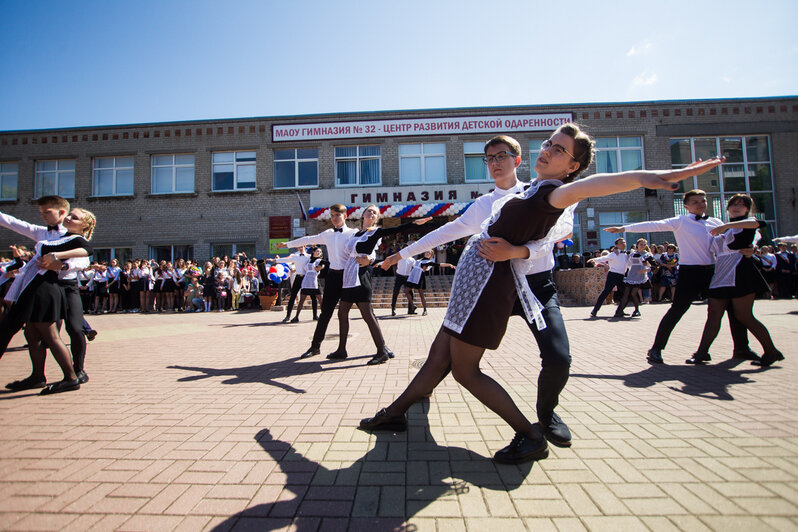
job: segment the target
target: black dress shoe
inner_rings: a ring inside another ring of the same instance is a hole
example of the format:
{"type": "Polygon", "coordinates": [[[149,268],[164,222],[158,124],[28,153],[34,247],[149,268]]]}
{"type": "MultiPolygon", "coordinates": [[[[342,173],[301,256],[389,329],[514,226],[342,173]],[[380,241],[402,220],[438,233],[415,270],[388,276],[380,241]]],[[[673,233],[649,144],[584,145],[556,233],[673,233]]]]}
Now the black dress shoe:
{"type": "Polygon", "coordinates": [[[406,414],[399,416],[389,416],[385,409],[381,409],[374,417],[362,419],[359,425],[359,429],[367,431],[387,431],[402,432],[407,430],[407,418],[406,414]]]}
{"type": "Polygon", "coordinates": [[[320,353],[320,348],[318,347],[311,346],[307,351],[300,355],[300,359],[308,358],[312,356],[319,355],[320,353]]]}
{"type": "Polygon", "coordinates": [[[748,349],[733,352],[732,358],[745,360],[749,360],[756,361],[760,360],[760,356],[755,353],[754,351],[749,348],[748,349]]]}
{"type": "Polygon", "coordinates": [[[378,353],[371,359],[367,363],[367,365],[375,365],[382,364],[388,361],[390,358],[388,354],[383,352],[384,353],[378,353]]]}
{"type": "Polygon", "coordinates": [[[774,363],[778,361],[784,360],[784,356],[781,352],[777,351],[771,354],[766,353],[762,356],[760,360],[754,360],[751,364],[755,366],[768,367],[774,363]]]}
{"type": "Polygon", "coordinates": [[[80,383],[78,379],[72,380],[64,380],[54,383],[48,385],[44,387],[40,393],[40,395],[47,395],[77,390],[80,388],[80,383]]]}
{"type": "Polygon", "coordinates": [[[46,379],[43,377],[38,377],[30,376],[26,378],[9,383],[5,387],[10,390],[17,391],[32,389],[43,388],[46,384],[46,379]]]}
{"type": "Polygon", "coordinates": [[[572,436],[568,427],[556,413],[552,413],[547,419],[541,419],[540,424],[543,429],[545,438],[551,443],[559,447],[570,447],[572,442],[572,436]]]}
{"type": "Polygon", "coordinates": [[[328,354],[326,358],[332,360],[342,360],[347,358],[348,356],[346,350],[337,350],[333,352],[329,354],[328,354]]]}
{"type": "Polygon", "coordinates": [[[701,365],[705,364],[706,362],[711,361],[711,357],[709,353],[695,352],[693,356],[685,361],[686,364],[701,365]]]}
{"type": "Polygon", "coordinates": [[[494,461],[504,464],[518,464],[536,460],[540,460],[548,457],[549,453],[548,446],[545,438],[532,439],[522,434],[517,433],[509,445],[494,454],[494,461]]]}
{"type": "Polygon", "coordinates": [[[89,378],[85,371],[81,370],[82,371],[76,372],[77,376],[77,378],[80,384],[84,384],[88,382],[89,378]]]}
{"type": "Polygon", "coordinates": [[[96,338],[97,334],[98,334],[96,330],[90,330],[85,333],[85,335],[88,341],[92,341],[96,338]]]}
{"type": "Polygon", "coordinates": [[[641,315],[640,311],[638,310],[636,310],[632,312],[631,317],[640,317],[641,315]]]}
{"type": "Polygon", "coordinates": [[[651,348],[648,352],[647,357],[647,361],[652,364],[663,364],[664,362],[661,353],[661,349],[651,348]]]}
{"type": "Polygon", "coordinates": [[[620,318],[629,317],[629,314],[624,312],[617,312],[612,316],[615,318],[620,318]]]}
{"type": "Polygon", "coordinates": [[[290,323],[298,323],[299,321],[298,316],[290,320],[290,323]]]}
{"type": "Polygon", "coordinates": [[[290,316],[286,316],[282,321],[282,323],[287,323],[291,320],[290,316]]]}
{"type": "Polygon", "coordinates": [[[396,312],[395,309],[392,309],[391,312],[391,316],[396,316],[396,312]]]}

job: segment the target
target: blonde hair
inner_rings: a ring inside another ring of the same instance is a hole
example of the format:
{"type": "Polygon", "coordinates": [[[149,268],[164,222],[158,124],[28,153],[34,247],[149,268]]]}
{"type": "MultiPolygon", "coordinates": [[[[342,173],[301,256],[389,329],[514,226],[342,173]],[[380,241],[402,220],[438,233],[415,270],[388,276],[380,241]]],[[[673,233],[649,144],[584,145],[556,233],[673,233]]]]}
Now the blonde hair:
{"type": "Polygon", "coordinates": [[[91,240],[96,224],[96,219],[95,215],[91,212],[85,209],[81,208],[77,208],[82,214],[82,221],[88,225],[82,230],[82,236],[87,240],[91,240]]]}

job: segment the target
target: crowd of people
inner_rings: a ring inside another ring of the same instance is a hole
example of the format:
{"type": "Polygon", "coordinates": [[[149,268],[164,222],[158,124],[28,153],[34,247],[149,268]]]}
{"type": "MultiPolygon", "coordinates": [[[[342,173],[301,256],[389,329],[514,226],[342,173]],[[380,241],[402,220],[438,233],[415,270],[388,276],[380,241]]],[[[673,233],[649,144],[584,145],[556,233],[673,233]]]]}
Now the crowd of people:
{"type": "Polygon", "coordinates": [[[372,307],[372,276],[377,272],[395,271],[392,315],[396,313],[397,295],[404,288],[410,313],[415,313],[414,289],[426,313],[424,275],[435,268],[455,273],[447,314],[422,368],[395,401],[358,425],[363,431],[406,430],[408,407],[430,393],[448,373],[517,432],[509,445],[494,454],[495,461],[514,464],[548,457],[548,444],[570,447],[572,435],[566,423],[555,411],[570,374],[570,347],[552,273],[556,266],[572,268],[606,265],[609,269],[605,286],[591,313],[594,318],[614,290],[620,299],[616,317],[625,317],[624,308],[631,301],[636,317],[643,301],[670,297],[672,303],[646,356],[651,364],[663,363],[662,353],[671,331],[693,301],[707,293],[710,311],[699,348],[687,363],[706,364],[723,313],[729,314],[736,355],[765,367],[785,358],[775,347],[766,329],[753,315],[753,298],[774,288],[781,297],[793,297],[797,258],[785,249],[789,239],[779,243],[780,252],[754,251],[761,222],[752,217],[751,197],[736,194],[728,204],[730,223],[705,216],[706,194],[698,189],[685,193],[684,203],[689,215],[605,229],[611,233],[673,231],[677,243],[653,247],[641,238],[627,254],[625,240],[619,237],[613,247],[583,261],[579,255],[560,260],[554,252],[573,232],[573,213],[578,201],[642,188],[676,190],[679,181],[708,172],[725,161],[719,157],[671,170],[621,172],[576,179],[592,162],[596,148],[593,140],[575,124],[564,124],[542,145],[534,165],[538,177],[530,184],[519,181],[515,172],[521,163],[521,145],[511,137],[500,135],[485,143],[485,160],[496,188],[476,200],[462,216],[435,229],[415,241],[406,237],[428,218],[392,227],[379,226],[380,210],[376,205],[367,206],[356,228],[346,224],[347,206],[331,205],[331,229],[277,245],[296,250],[287,257],[256,261],[241,254],[205,262],[136,260],[127,262],[89,263],[91,235],[96,221],[88,210],[70,209],[65,199],[51,196],[38,201],[45,226],[35,226],[2,214],[0,224],[36,241],[35,252],[24,265],[24,250],[15,247],[16,261],[4,274],[10,281],[5,298],[11,305],[0,326],[1,356],[13,335],[24,325],[33,368],[31,376],[6,386],[13,390],[45,387],[42,393],[70,392],[89,380],[84,368],[86,330],[92,330],[82,318],[85,313],[222,311],[257,304],[257,295],[278,290],[278,264],[292,264],[294,279],[285,281],[289,307],[283,322],[296,322],[306,299],[310,297],[316,322],[311,344],[299,359],[320,355],[322,342],[337,306],[339,346],[326,357],[332,361],[346,359],[350,309],[356,306],[369,329],[376,351],[368,365],[384,364],[395,356],[386,343],[372,307]],[[481,371],[480,362],[486,350],[499,347],[511,315],[523,316],[538,346],[541,359],[536,408],[537,423],[531,422],[499,383],[481,371]],[[45,347],[50,349],[64,372],[64,380],[47,386],[43,372],[45,347]],[[72,342],[71,359],[57,333],[56,324],[64,319],[72,342]],[[760,341],[765,354],[757,356],[748,346],[747,330],[760,341]],[[763,274],[773,270],[771,287],[763,274]],[[300,297],[295,317],[292,313],[295,298],[300,297]]]}

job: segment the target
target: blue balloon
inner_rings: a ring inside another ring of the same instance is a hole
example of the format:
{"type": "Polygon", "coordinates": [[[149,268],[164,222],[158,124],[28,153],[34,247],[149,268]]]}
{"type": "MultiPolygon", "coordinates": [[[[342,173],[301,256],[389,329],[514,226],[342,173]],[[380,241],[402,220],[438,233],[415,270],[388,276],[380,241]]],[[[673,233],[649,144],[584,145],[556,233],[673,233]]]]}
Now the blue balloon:
{"type": "Polygon", "coordinates": [[[575,243],[570,239],[566,239],[562,241],[563,245],[567,247],[571,246],[575,243]]]}
{"type": "Polygon", "coordinates": [[[268,275],[269,280],[275,283],[280,283],[282,279],[277,273],[273,272],[268,275]]]}

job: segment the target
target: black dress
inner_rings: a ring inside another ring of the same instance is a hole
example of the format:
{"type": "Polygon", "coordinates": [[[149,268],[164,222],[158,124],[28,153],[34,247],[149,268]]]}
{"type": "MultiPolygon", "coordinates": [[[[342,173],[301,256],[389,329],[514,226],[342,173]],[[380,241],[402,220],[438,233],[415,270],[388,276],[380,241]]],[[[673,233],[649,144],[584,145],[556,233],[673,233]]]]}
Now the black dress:
{"type": "MultiPolygon", "coordinates": [[[[343,288],[341,292],[341,301],[356,303],[359,302],[371,302],[372,296],[372,266],[359,266],[358,273],[359,286],[343,288]]],[[[359,254],[370,255],[374,250],[382,237],[404,232],[414,228],[416,224],[409,223],[389,228],[378,227],[368,238],[355,244],[355,249],[359,254]]],[[[358,239],[362,237],[367,232],[364,230],[355,232],[351,238],[358,239]]]]}
{"type": "MultiPolygon", "coordinates": [[[[460,259],[455,276],[449,306],[444,324],[444,330],[451,335],[469,344],[489,349],[497,349],[504,335],[516,298],[516,289],[510,261],[492,262],[483,259],[483,263],[493,266],[489,273],[483,269],[472,268],[472,257],[477,256],[474,236],[473,237],[460,259]],[[459,332],[452,328],[458,321],[466,320],[459,332]],[[488,274],[487,282],[483,279],[488,274]],[[476,292],[481,284],[481,291],[476,292]]],[[[530,241],[543,239],[556,223],[563,211],[550,205],[547,198],[557,185],[542,183],[536,192],[527,198],[512,198],[503,205],[498,217],[487,229],[488,236],[503,238],[513,245],[523,245],[530,241]]]]}
{"type": "MultiPolygon", "coordinates": [[[[65,318],[67,314],[67,303],[63,288],[58,284],[58,271],[47,270],[44,274],[36,274],[24,288],[10,310],[17,315],[18,319],[25,323],[53,323],[65,318]]],[[[51,241],[54,244],[42,243],[39,252],[40,257],[52,252],[61,252],[81,248],[86,250],[89,256],[93,254],[93,250],[87,241],[81,236],[67,233],[63,238],[51,241]]],[[[30,267],[36,267],[34,262],[30,267]]]]}
{"type": "MultiPolygon", "coordinates": [[[[740,260],[734,267],[734,286],[715,286],[721,277],[730,278],[730,273],[724,265],[723,255],[719,255],[712,281],[708,294],[710,298],[719,299],[731,299],[741,297],[754,293],[758,296],[768,293],[770,288],[754,258],[742,256],[737,250],[751,248],[755,239],[757,228],[743,229],[727,238],[724,235],[726,247],[735,252],[730,256],[740,260]]],[[[759,228],[766,227],[765,222],[759,220],[759,228]]],[[[745,218],[731,218],[730,221],[737,221],[745,218]]]]}

